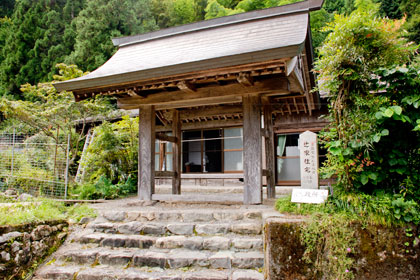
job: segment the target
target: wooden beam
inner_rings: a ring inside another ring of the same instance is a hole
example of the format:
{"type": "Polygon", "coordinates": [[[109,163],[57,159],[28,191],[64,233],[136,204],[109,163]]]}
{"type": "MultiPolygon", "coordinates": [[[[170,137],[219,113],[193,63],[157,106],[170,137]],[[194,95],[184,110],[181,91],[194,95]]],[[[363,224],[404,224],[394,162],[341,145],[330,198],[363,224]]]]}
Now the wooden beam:
{"type": "Polygon", "coordinates": [[[162,111],[156,111],[156,115],[160,121],[161,121],[163,125],[168,125],[168,123],[163,114],[162,111]]]}
{"type": "Polygon", "coordinates": [[[254,75],[261,70],[268,68],[273,69],[277,73],[283,73],[285,68],[285,63],[289,58],[284,58],[267,61],[251,63],[238,66],[238,65],[205,70],[197,71],[190,73],[160,77],[156,79],[141,80],[133,82],[112,84],[105,87],[96,87],[86,88],[79,90],[74,90],[73,93],[78,95],[82,95],[86,93],[111,91],[115,91],[115,89],[138,87],[138,89],[145,90],[147,86],[149,89],[152,84],[160,84],[164,83],[166,87],[177,87],[177,82],[184,80],[193,80],[204,81],[217,75],[221,76],[222,75],[236,74],[242,72],[250,72],[254,75]]]}
{"type": "Polygon", "coordinates": [[[185,81],[182,81],[178,82],[177,87],[182,91],[189,93],[193,93],[197,91],[194,85],[189,82],[184,80],[185,81]]]}
{"type": "Polygon", "coordinates": [[[170,178],[172,178],[175,174],[177,172],[171,171],[155,171],[155,177],[166,178],[172,177],[170,178]]]}
{"type": "Polygon", "coordinates": [[[212,86],[199,88],[194,92],[175,91],[170,93],[166,92],[151,94],[144,98],[127,97],[123,98],[118,98],[118,107],[124,109],[132,109],[139,106],[148,104],[152,105],[156,105],[156,109],[171,108],[197,106],[201,106],[211,104],[217,104],[220,100],[222,103],[224,98],[237,101],[237,98],[244,94],[269,93],[273,95],[284,95],[289,94],[289,82],[284,78],[274,78],[261,81],[255,81],[253,86],[245,87],[239,84],[230,84],[222,86],[212,86]]]}
{"type": "Polygon", "coordinates": [[[238,105],[220,105],[222,106],[218,106],[207,108],[203,108],[187,110],[180,111],[180,115],[181,119],[190,119],[195,118],[200,116],[203,117],[207,117],[220,116],[234,114],[238,113],[242,113],[242,106],[238,105]]]}
{"type": "MultiPolygon", "coordinates": [[[[167,165],[166,162],[166,143],[162,142],[160,142],[159,145],[159,152],[160,150],[159,157],[159,171],[163,171],[164,170],[163,168],[165,167],[165,170],[167,165]]],[[[156,173],[155,171],[155,175],[156,177],[156,173]]]]}
{"type": "Polygon", "coordinates": [[[268,98],[262,98],[263,110],[264,121],[265,139],[265,152],[266,168],[267,174],[266,172],[267,192],[267,198],[275,198],[276,194],[275,183],[276,183],[275,176],[275,150],[273,124],[273,120],[272,116],[273,110],[272,104],[268,98]]]}
{"type": "Polygon", "coordinates": [[[237,81],[244,86],[248,87],[253,85],[254,84],[252,76],[248,73],[240,73],[238,77],[237,76],[237,81]]]}
{"type": "Polygon", "coordinates": [[[156,139],[163,141],[172,142],[170,143],[175,143],[177,142],[177,138],[173,136],[170,136],[165,134],[157,133],[156,135],[156,139]]]}
{"type": "MultiPolygon", "coordinates": [[[[240,126],[244,123],[242,119],[236,119],[234,120],[218,120],[203,122],[199,122],[183,123],[182,125],[182,129],[185,130],[203,129],[212,128],[230,127],[235,126],[240,126]]],[[[172,130],[172,128],[168,126],[157,126],[155,131],[162,132],[167,132],[172,130]]]]}
{"type": "Polygon", "coordinates": [[[303,74],[299,64],[300,64],[300,60],[301,59],[296,56],[289,60],[286,64],[286,75],[288,78],[291,84],[295,85],[296,89],[303,95],[306,91],[306,85],[304,79],[304,74],[303,74]]]}
{"type": "Polygon", "coordinates": [[[181,150],[181,132],[182,134],[181,127],[181,123],[179,111],[175,109],[173,110],[172,123],[172,133],[176,140],[173,145],[173,154],[172,158],[173,160],[172,167],[173,165],[174,174],[172,180],[172,194],[179,195],[181,194],[181,157],[182,159],[181,150]]]}
{"type": "Polygon", "coordinates": [[[300,111],[296,101],[296,98],[293,98],[293,100],[297,115],[298,114],[300,114],[300,111]]]}
{"type": "Polygon", "coordinates": [[[244,135],[243,140],[243,151],[244,173],[244,204],[262,204],[262,157],[261,122],[261,114],[260,97],[257,95],[248,94],[243,96],[243,110],[244,118],[243,131],[244,135]]]}
{"type": "Polygon", "coordinates": [[[139,166],[139,172],[138,176],[139,180],[138,193],[139,199],[142,200],[150,201],[154,192],[155,162],[155,111],[153,105],[148,105],[144,106],[140,106],[139,117],[139,131],[142,131],[139,135],[139,158],[138,162],[139,166]]]}

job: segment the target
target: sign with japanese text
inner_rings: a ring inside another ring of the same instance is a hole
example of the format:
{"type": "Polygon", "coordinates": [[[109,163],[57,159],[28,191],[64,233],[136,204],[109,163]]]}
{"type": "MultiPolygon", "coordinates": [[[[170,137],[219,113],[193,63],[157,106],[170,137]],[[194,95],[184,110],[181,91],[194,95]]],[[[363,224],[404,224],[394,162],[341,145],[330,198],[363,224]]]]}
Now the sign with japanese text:
{"type": "Polygon", "coordinates": [[[295,188],[294,190],[293,188],[291,202],[300,203],[311,203],[318,204],[323,203],[327,200],[328,196],[328,190],[312,189],[307,189],[295,188]]]}
{"type": "Polygon", "coordinates": [[[301,182],[301,187],[305,189],[319,189],[318,168],[319,164],[318,151],[317,137],[316,133],[307,131],[299,135],[300,156],[301,182]]]}

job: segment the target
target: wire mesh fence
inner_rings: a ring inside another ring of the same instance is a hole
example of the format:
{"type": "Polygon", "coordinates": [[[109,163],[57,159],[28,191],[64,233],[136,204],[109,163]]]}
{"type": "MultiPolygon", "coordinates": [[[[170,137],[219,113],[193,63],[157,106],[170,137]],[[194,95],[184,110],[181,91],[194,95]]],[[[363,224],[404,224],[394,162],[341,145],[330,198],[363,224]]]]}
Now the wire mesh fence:
{"type": "Polygon", "coordinates": [[[32,195],[59,198],[65,198],[67,195],[68,171],[68,144],[57,144],[50,138],[40,135],[23,135],[16,133],[10,134],[0,134],[0,189],[4,190],[8,188],[13,188],[21,192],[28,193],[32,195]]]}

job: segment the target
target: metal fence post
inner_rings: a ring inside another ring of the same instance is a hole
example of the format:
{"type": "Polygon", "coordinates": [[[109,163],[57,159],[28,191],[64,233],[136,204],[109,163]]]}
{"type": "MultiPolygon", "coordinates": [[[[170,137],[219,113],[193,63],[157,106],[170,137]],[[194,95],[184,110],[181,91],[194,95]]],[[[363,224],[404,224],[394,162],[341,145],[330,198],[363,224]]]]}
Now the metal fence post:
{"type": "Polygon", "coordinates": [[[68,137],[67,146],[66,161],[65,178],[65,190],[64,199],[67,199],[68,190],[69,172],[69,158],[70,146],[70,142],[71,134],[69,133],[68,137]]]}
{"type": "Polygon", "coordinates": [[[14,175],[14,156],[15,140],[15,128],[13,128],[12,143],[12,150],[11,167],[11,177],[15,176],[14,175]]]}

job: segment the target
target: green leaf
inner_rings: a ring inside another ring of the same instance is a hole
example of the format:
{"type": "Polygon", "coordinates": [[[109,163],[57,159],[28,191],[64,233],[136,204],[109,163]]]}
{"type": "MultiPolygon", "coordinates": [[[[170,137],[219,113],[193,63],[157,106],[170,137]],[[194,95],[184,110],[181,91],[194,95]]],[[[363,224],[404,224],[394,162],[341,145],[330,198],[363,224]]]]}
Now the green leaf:
{"type": "Polygon", "coordinates": [[[375,115],[376,119],[380,120],[381,119],[382,119],[384,115],[383,114],[382,112],[377,112],[375,115]]]}
{"type": "Polygon", "coordinates": [[[341,154],[342,150],[341,152],[341,148],[337,147],[330,147],[329,151],[334,155],[338,155],[341,154]]]}
{"type": "Polygon", "coordinates": [[[389,161],[389,165],[391,166],[395,166],[394,165],[398,164],[398,159],[392,158],[394,159],[390,159],[389,161]]]}
{"type": "Polygon", "coordinates": [[[413,219],[409,216],[404,216],[405,223],[406,222],[411,222],[412,220],[413,219]]]}
{"type": "Polygon", "coordinates": [[[373,141],[377,143],[380,141],[381,137],[381,135],[377,134],[375,134],[373,138],[373,141]]]}
{"type": "Polygon", "coordinates": [[[402,107],[398,106],[393,106],[391,107],[394,112],[398,115],[401,115],[402,111],[402,107]]]}
{"type": "Polygon", "coordinates": [[[383,115],[389,118],[393,116],[394,112],[392,109],[388,108],[388,110],[387,108],[383,114],[385,114],[383,115]]]}
{"type": "Polygon", "coordinates": [[[377,180],[377,174],[375,173],[369,173],[369,178],[373,180],[377,180]]]}
{"type": "Polygon", "coordinates": [[[396,172],[401,175],[403,175],[405,173],[406,169],[404,168],[400,168],[396,169],[396,172]]]}
{"type": "Polygon", "coordinates": [[[368,175],[367,177],[366,174],[362,174],[361,177],[361,182],[364,186],[365,185],[368,183],[369,179],[368,175]]]}
{"type": "Polygon", "coordinates": [[[342,155],[350,155],[352,152],[353,151],[349,148],[346,148],[342,153],[342,155]]]}
{"type": "Polygon", "coordinates": [[[389,134],[389,130],[388,129],[384,129],[381,131],[381,135],[384,136],[388,136],[389,134]]]}

